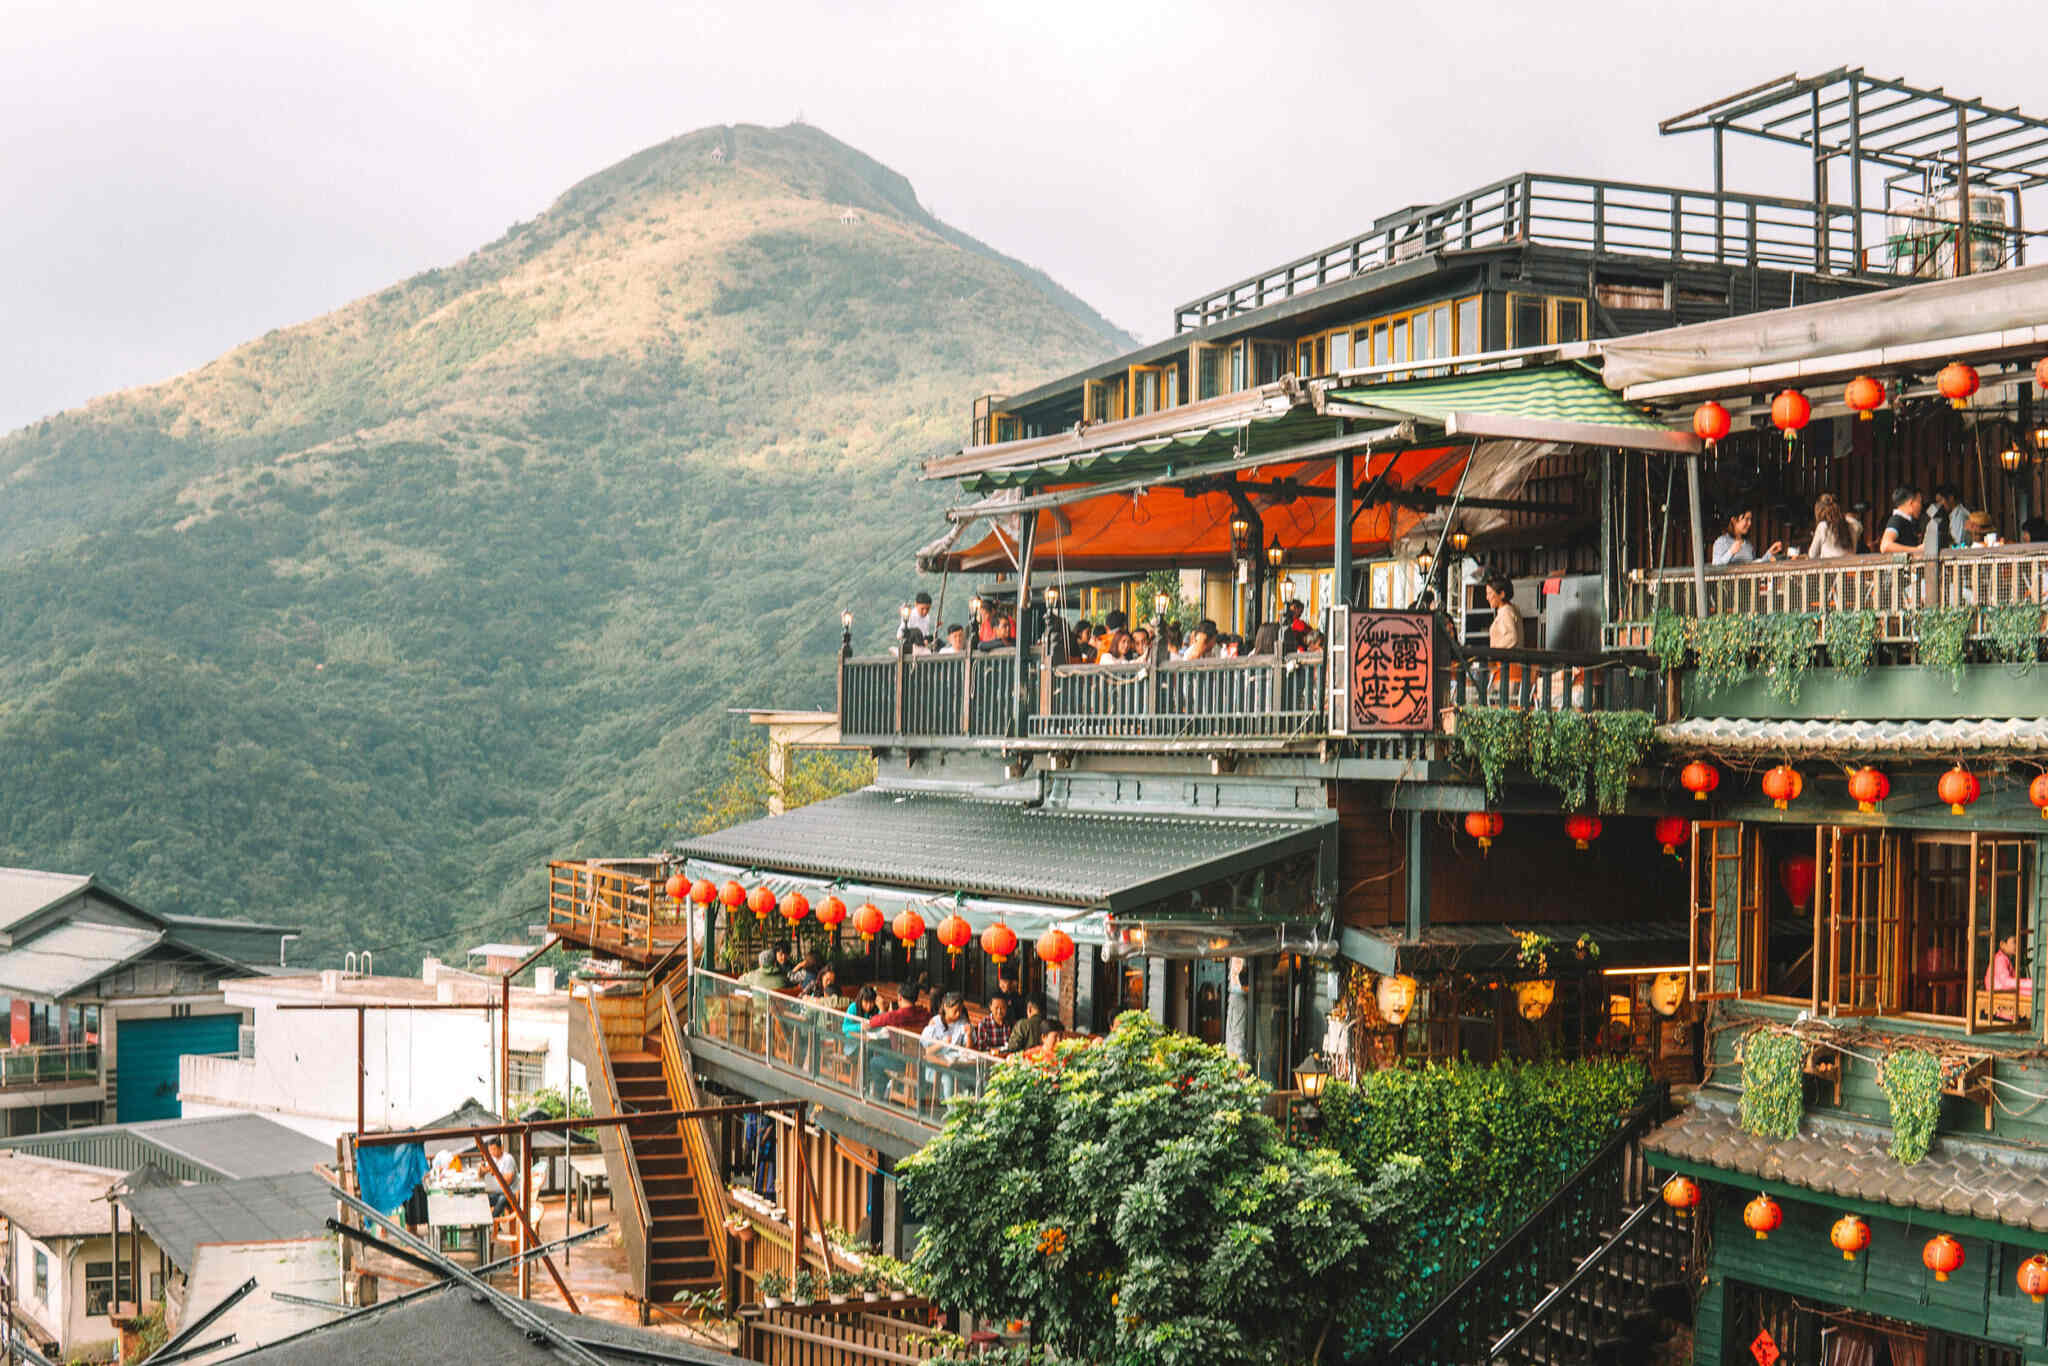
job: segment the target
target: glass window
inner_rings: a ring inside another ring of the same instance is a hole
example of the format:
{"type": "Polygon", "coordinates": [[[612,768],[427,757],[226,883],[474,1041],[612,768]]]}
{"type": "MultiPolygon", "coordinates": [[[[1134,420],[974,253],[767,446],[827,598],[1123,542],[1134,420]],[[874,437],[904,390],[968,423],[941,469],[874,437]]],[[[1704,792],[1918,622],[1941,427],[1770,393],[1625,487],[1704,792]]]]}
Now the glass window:
{"type": "Polygon", "coordinates": [[[1390,363],[1396,363],[1410,359],[1409,350],[1408,322],[1404,319],[1393,323],[1391,333],[1391,350],[1390,363]]]}
{"type": "Polygon", "coordinates": [[[1289,360],[1290,348],[1283,342],[1258,342],[1253,345],[1254,383],[1261,386],[1278,382],[1286,371],[1289,360]]]}
{"type": "Polygon", "coordinates": [[[1449,305],[1441,305],[1432,310],[1430,316],[1432,328],[1429,355],[1433,358],[1444,358],[1452,354],[1451,324],[1451,311],[1449,305]]]}
{"type": "Polygon", "coordinates": [[[86,1313],[89,1318],[106,1315],[114,1302],[128,1303],[132,1300],[132,1266],[122,1263],[118,1287],[114,1275],[114,1263],[108,1262],[86,1262],[85,1273],[86,1313]]]}
{"type": "Polygon", "coordinates": [[[1462,355],[1476,354],[1484,350],[1480,320],[1480,302],[1477,296],[1460,301],[1456,308],[1456,330],[1453,354],[1462,355]]]}
{"type": "Polygon", "coordinates": [[[1586,337],[1585,320],[1585,303],[1581,300],[1561,300],[1556,300],[1556,320],[1555,341],[1561,345],[1582,341],[1586,337]]]}
{"type": "Polygon", "coordinates": [[[1329,339],[1329,365],[1331,373],[1340,372],[1352,367],[1351,350],[1352,338],[1348,332],[1338,332],[1331,335],[1329,339]]]}
{"type": "Polygon", "coordinates": [[[1510,343],[1515,349],[1545,344],[1545,301],[1540,297],[1512,296],[1513,332],[1510,343]]]}
{"type": "Polygon", "coordinates": [[[542,1089],[545,1084],[545,1053],[540,1051],[515,1051],[509,1055],[509,1076],[511,1092],[517,1096],[526,1096],[542,1089]]]}
{"type": "Polygon", "coordinates": [[[1243,342],[1233,343],[1229,350],[1229,365],[1230,387],[1228,392],[1236,392],[1247,388],[1249,371],[1247,349],[1243,342]]]}
{"type": "Polygon", "coordinates": [[[1384,365],[1390,362],[1391,356],[1389,340],[1389,327],[1385,324],[1380,324],[1373,329],[1372,340],[1372,364],[1377,365],[1384,365]]]}
{"type": "Polygon", "coordinates": [[[47,1304],[49,1300],[49,1258],[44,1250],[38,1248],[33,1251],[33,1296],[39,1303],[47,1304]]]}

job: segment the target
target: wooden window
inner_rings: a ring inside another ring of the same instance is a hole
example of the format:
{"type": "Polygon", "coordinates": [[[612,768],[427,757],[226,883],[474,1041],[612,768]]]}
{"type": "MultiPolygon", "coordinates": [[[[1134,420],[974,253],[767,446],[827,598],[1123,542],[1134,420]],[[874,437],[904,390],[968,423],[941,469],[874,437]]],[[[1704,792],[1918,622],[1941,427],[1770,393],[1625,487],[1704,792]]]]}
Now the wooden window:
{"type": "Polygon", "coordinates": [[[1758,831],[1736,822],[1700,821],[1693,826],[1688,964],[1697,999],[1708,1000],[1761,994],[1766,975],[1767,927],[1762,898],[1762,861],[1758,831]]]}
{"type": "Polygon", "coordinates": [[[1287,343],[1258,341],[1252,344],[1253,376],[1253,385],[1261,386],[1278,382],[1287,371],[1291,349],[1287,343]]]}
{"type": "Polygon", "coordinates": [[[1405,317],[1392,323],[1390,337],[1391,351],[1388,363],[1399,363],[1411,359],[1409,348],[1410,343],[1409,322],[1405,317]]]}
{"type": "Polygon", "coordinates": [[[132,1303],[132,1265],[126,1262],[121,1264],[118,1285],[116,1281],[114,1263],[110,1261],[85,1263],[85,1310],[87,1317],[100,1317],[108,1314],[113,1303],[132,1303]]]}
{"type": "Polygon", "coordinates": [[[1509,343],[1511,348],[1524,348],[1547,343],[1546,308],[1545,300],[1541,296],[1510,295],[1510,307],[1511,333],[1509,343]]]}
{"type": "Polygon", "coordinates": [[[1905,1008],[1904,967],[1906,963],[1900,837],[1892,832],[1828,827],[1816,894],[1816,966],[1820,969],[1819,998],[1831,1016],[1895,1013],[1905,1008]]]}
{"type": "Polygon", "coordinates": [[[1435,306],[1429,313],[1430,331],[1427,355],[1433,359],[1446,358],[1453,354],[1452,315],[1450,304],[1435,306]]]}
{"type": "Polygon", "coordinates": [[[1969,1006],[1966,1029],[1972,1033],[2031,1030],[2034,1024],[2032,954],[2032,839],[2003,839],[1972,832],[1969,843],[1968,948],[1967,961],[1969,1006]]]}
{"type": "Polygon", "coordinates": [[[1163,391],[1162,372],[1159,366],[1134,365],[1129,368],[1129,391],[1132,399],[1131,416],[1140,416],[1158,411],[1163,405],[1163,391]]]}
{"type": "Polygon", "coordinates": [[[1192,348],[1192,362],[1195,379],[1195,398],[1209,399],[1241,391],[1247,386],[1247,359],[1245,342],[1223,344],[1198,344],[1192,348]]]}
{"type": "Polygon", "coordinates": [[[1331,333],[1328,339],[1328,364],[1330,373],[1342,372],[1352,367],[1352,334],[1346,330],[1331,333]]]}
{"type": "Polygon", "coordinates": [[[1582,299],[1558,299],[1553,301],[1554,313],[1552,340],[1558,344],[1569,344],[1584,340],[1587,336],[1585,316],[1587,307],[1582,299]]]}
{"type": "Polygon", "coordinates": [[[1480,300],[1477,295],[1457,301],[1456,308],[1453,354],[1460,355],[1476,354],[1484,350],[1482,335],[1480,300]]]}

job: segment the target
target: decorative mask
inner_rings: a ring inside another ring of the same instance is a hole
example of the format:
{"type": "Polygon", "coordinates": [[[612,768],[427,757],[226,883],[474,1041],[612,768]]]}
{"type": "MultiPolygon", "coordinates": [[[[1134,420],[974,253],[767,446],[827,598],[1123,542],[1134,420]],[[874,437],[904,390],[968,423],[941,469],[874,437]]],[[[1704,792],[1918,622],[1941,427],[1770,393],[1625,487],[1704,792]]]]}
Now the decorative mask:
{"type": "Polygon", "coordinates": [[[1418,984],[1415,978],[1406,974],[1382,975],[1376,983],[1375,995],[1378,1012],[1388,1024],[1399,1026],[1404,1023],[1412,1011],[1417,996],[1418,984]]]}
{"type": "Polygon", "coordinates": [[[1518,1013],[1524,1020],[1533,1021],[1541,1019],[1547,1012],[1554,1000],[1556,987],[1555,981],[1551,979],[1533,979],[1515,983],[1514,988],[1518,1013]]]}
{"type": "Polygon", "coordinates": [[[1675,1015],[1685,1001],[1687,994],[1686,974],[1674,972],[1658,973],[1651,983],[1648,996],[1651,1007],[1659,1016],[1668,1017],[1675,1015]]]}

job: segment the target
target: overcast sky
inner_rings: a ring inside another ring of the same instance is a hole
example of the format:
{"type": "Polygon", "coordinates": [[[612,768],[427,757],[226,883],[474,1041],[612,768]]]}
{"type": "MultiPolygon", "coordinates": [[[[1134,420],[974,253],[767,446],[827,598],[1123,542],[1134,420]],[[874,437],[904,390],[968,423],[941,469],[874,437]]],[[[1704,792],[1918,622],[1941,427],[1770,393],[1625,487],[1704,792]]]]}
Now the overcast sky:
{"type": "MultiPolygon", "coordinates": [[[[272,0],[6,0],[0,30],[0,431],[114,389],[174,375],[269,329],[308,318],[484,243],[580,178],[649,144],[710,123],[807,120],[904,173],[938,215],[1050,274],[1141,338],[1164,335],[1176,302],[1364,229],[1375,216],[1527,169],[1694,185],[1711,182],[1705,138],[1659,138],[1656,120],[1770,77],[1848,64],[2047,115],[2048,17],[2030,7],[1752,0],[1624,5],[1524,3],[1125,4],[1104,0],[959,5],[759,0],[715,5],[487,0],[280,4],[272,0]]],[[[1731,186],[1799,193],[1808,174],[1795,149],[1731,155],[1731,186]]]]}

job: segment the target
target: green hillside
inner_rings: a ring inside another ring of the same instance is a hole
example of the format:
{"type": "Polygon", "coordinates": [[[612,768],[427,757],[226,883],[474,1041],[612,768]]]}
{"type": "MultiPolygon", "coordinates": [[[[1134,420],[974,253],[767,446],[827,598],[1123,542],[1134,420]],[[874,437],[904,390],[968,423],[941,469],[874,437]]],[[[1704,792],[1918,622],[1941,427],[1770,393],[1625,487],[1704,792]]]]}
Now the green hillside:
{"type": "Polygon", "coordinates": [[[942,491],[915,483],[918,460],[962,437],[972,394],[1020,387],[1111,352],[1129,340],[1048,279],[931,219],[902,177],[813,129],[739,127],[686,134],[600,172],[468,259],[253,342],[171,382],[107,396],[0,442],[0,863],[95,871],[159,909],[301,921],[312,930],[297,962],[380,945],[398,962],[531,920],[546,857],[653,848],[724,751],[733,705],[829,705],[839,609],[852,606],[871,640],[910,585],[909,551],[935,532],[942,491]]]}

